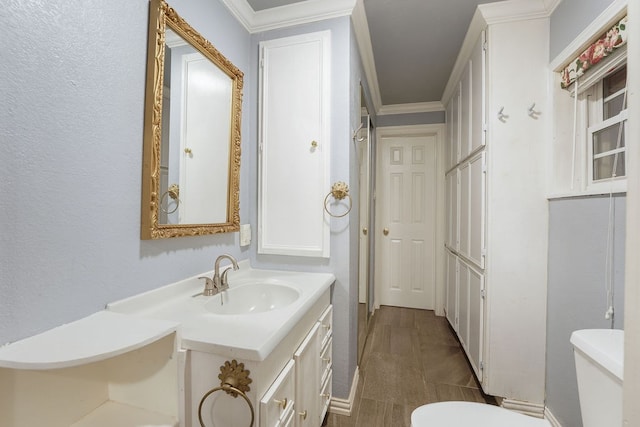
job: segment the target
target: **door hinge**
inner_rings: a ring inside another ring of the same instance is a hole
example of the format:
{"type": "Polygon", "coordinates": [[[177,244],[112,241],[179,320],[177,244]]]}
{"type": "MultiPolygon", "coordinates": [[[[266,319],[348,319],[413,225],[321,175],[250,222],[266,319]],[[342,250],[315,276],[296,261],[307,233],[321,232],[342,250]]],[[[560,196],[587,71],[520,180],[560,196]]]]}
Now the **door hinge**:
{"type": "Polygon", "coordinates": [[[484,365],[483,361],[480,361],[479,365],[479,369],[482,370],[484,369],[484,365]]]}

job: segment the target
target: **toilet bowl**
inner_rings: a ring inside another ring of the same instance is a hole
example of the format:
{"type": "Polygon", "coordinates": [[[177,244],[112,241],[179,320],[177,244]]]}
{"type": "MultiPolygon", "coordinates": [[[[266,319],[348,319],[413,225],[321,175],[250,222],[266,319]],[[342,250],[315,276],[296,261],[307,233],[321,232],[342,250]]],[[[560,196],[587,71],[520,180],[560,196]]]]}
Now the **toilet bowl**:
{"type": "Polygon", "coordinates": [[[414,410],[411,416],[411,427],[526,427],[551,427],[547,420],[528,416],[493,405],[472,402],[450,401],[424,405],[414,410]]]}

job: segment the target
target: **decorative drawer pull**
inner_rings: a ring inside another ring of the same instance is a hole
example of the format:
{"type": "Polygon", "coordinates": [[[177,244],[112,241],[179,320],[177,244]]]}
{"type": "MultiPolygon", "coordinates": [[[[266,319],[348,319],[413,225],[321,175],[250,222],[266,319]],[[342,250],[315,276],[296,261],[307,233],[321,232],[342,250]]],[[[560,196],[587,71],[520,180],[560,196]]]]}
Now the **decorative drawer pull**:
{"type": "Polygon", "coordinates": [[[288,402],[287,398],[285,398],[281,400],[275,399],[274,398],[274,402],[275,402],[283,409],[285,409],[288,403],[288,402]]]}
{"type": "Polygon", "coordinates": [[[307,410],[303,410],[305,411],[299,413],[299,415],[303,418],[301,419],[306,420],[307,416],[308,415],[307,410]]]}

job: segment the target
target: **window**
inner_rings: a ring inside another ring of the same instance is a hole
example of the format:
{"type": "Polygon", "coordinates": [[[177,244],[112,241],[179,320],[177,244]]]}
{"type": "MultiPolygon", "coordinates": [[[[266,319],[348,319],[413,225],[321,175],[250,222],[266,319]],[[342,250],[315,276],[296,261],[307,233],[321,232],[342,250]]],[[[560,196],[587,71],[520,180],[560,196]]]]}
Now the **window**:
{"type": "Polygon", "coordinates": [[[622,66],[612,73],[605,76],[582,95],[586,98],[587,120],[587,187],[591,189],[600,189],[604,191],[624,191],[624,183],[626,175],[625,160],[625,141],[627,113],[626,90],[626,66],[622,66]]]}

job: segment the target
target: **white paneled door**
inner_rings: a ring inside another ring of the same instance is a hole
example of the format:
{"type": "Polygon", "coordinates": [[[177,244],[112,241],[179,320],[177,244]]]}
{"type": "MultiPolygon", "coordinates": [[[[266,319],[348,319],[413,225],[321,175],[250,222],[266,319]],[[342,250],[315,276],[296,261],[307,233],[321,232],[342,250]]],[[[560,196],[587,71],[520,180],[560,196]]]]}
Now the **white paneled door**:
{"type": "Polygon", "coordinates": [[[417,136],[408,135],[388,136],[381,135],[378,154],[377,213],[376,283],[379,304],[426,309],[435,309],[436,247],[436,157],[438,142],[437,133],[417,136]]]}

